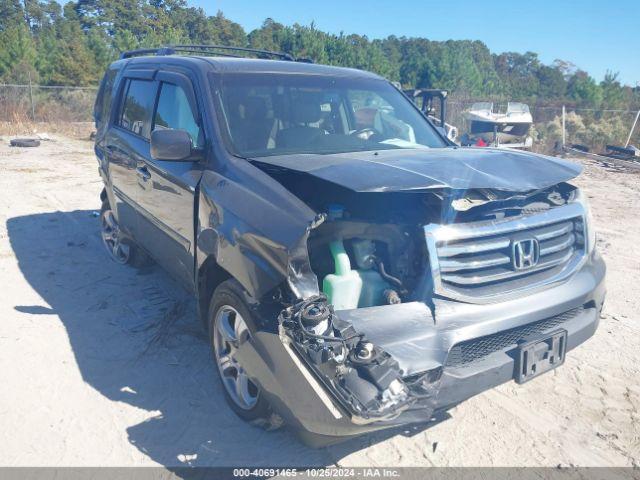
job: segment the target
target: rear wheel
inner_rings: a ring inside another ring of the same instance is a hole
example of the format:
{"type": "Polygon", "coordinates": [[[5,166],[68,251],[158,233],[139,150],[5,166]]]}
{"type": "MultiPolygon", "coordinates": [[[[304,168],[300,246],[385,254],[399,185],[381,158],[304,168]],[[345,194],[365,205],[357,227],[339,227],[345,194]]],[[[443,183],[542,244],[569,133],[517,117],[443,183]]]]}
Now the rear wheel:
{"type": "Polygon", "coordinates": [[[251,318],[250,310],[242,298],[242,287],[234,280],[227,280],[217,287],[212,297],[209,310],[209,335],[214,359],[224,391],[225,397],[230,406],[237,415],[243,419],[267,427],[277,426],[270,408],[259,387],[249,377],[244,367],[237,357],[238,350],[245,342],[250,341],[251,336],[247,324],[247,319],[251,318]]]}
{"type": "Polygon", "coordinates": [[[123,235],[116,218],[107,200],[105,200],[102,205],[100,216],[102,242],[110,258],[117,263],[122,264],[129,264],[136,267],[141,267],[147,265],[150,261],[149,257],[131,240],[123,235]]]}

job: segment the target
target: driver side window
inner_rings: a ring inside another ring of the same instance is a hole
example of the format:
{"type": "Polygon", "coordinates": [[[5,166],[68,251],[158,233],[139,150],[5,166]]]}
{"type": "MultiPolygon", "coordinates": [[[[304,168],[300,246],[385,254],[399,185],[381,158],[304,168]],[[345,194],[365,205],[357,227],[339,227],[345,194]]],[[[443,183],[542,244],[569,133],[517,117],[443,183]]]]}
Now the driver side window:
{"type": "Polygon", "coordinates": [[[389,139],[397,139],[416,143],[415,134],[412,127],[407,123],[396,116],[396,112],[393,106],[382,97],[373,91],[350,90],[348,95],[353,111],[357,130],[364,129],[371,129],[389,139]]]}
{"type": "Polygon", "coordinates": [[[154,130],[158,128],[167,128],[184,130],[188,132],[191,137],[193,147],[202,147],[204,144],[204,138],[196,114],[192,109],[184,89],[180,86],[169,83],[163,82],[161,88],[154,120],[154,130]]]}
{"type": "Polygon", "coordinates": [[[394,109],[389,103],[376,93],[371,91],[353,90],[348,90],[348,97],[356,120],[356,129],[372,128],[376,128],[376,116],[382,112],[386,112],[393,115],[394,109]]]}

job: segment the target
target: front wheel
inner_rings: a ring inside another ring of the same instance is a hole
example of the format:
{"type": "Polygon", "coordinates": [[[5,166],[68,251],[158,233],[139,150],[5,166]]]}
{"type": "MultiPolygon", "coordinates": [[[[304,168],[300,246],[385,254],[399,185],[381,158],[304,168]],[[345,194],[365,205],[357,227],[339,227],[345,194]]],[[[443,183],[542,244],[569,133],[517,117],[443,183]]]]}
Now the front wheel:
{"type": "Polygon", "coordinates": [[[209,310],[209,335],[214,359],[224,391],[226,400],[234,412],[243,419],[270,428],[277,427],[274,416],[258,385],[251,380],[242,364],[237,357],[238,349],[246,342],[250,341],[251,335],[245,320],[251,318],[250,310],[242,298],[242,287],[234,280],[227,280],[217,287],[212,297],[209,310]]]}

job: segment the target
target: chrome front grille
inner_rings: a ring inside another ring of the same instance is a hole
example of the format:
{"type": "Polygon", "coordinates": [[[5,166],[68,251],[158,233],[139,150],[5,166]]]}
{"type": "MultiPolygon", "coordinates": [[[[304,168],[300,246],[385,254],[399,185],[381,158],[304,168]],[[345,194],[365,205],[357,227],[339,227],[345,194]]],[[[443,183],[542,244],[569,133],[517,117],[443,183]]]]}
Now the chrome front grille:
{"type": "Polygon", "coordinates": [[[573,203],[537,214],[483,222],[442,225],[427,225],[425,229],[434,284],[436,294],[473,302],[496,301],[504,296],[526,289],[538,288],[565,278],[579,266],[585,256],[585,237],[584,212],[580,204],[573,203]],[[530,262],[523,268],[517,257],[524,249],[529,248],[530,262]]]}

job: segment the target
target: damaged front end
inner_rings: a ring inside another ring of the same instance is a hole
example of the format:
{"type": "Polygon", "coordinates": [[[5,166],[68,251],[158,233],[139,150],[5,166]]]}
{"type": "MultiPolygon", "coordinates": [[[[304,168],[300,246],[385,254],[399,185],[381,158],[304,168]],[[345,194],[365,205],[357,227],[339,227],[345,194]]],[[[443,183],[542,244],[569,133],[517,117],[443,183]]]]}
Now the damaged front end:
{"type": "Polygon", "coordinates": [[[439,372],[405,378],[397,361],[381,347],[370,342],[363,333],[358,332],[350,322],[340,319],[328,303],[325,295],[318,295],[298,303],[284,310],[279,317],[279,334],[283,342],[291,347],[324,386],[331,391],[341,407],[350,417],[353,423],[362,425],[374,422],[389,421],[398,417],[402,412],[419,403],[425,420],[429,419],[433,410],[429,401],[437,395],[439,372]]]}
{"type": "MultiPolygon", "coordinates": [[[[428,225],[447,233],[449,227],[478,229],[516,225],[516,237],[528,217],[545,218],[552,212],[581,212],[581,208],[572,204],[576,191],[572,185],[563,183],[525,192],[475,189],[464,192],[441,189],[420,192],[364,193],[334,192],[341,203],[321,205],[298,190],[297,194],[324,218],[307,230],[305,237],[306,254],[293,257],[298,260],[289,272],[307,272],[318,278],[319,294],[300,296],[295,294],[296,281],[309,275],[289,275],[290,301],[277,318],[279,338],[300,370],[308,371],[307,381],[316,383],[316,392],[328,408],[336,408],[355,425],[369,428],[429,421],[443,405],[438,397],[447,356],[451,345],[443,330],[454,326],[438,325],[437,310],[443,300],[438,287],[447,269],[457,262],[466,268],[485,268],[479,263],[468,266],[474,247],[448,263],[433,258],[437,248],[430,242],[428,225]]],[[[566,239],[575,258],[583,258],[583,225],[577,221],[574,232],[551,238],[549,227],[543,229],[548,240],[540,240],[544,249],[560,253],[566,239]]],[[[496,263],[502,253],[495,251],[489,259],[496,263]]],[[[444,298],[449,308],[454,297],[444,298]]],[[[478,242],[483,245],[488,241],[481,237],[478,242]]]]}
{"type": "Polygon", "coordinates": [[[580,172],[570,164],[520,154],[489,152],[492,158],[485,159],[486,152],[384,152],[365,162],[352,155],[345,157],[322,156],[316,160],[269,157],[251,161],[259,173],[250,172],[264,184],[265,194],[256,186],[247,189],[243,183],[204,177],[204,191],[227,207],[214,216],[217,237],[210,248],[219,263],[241,283],[261,311],[251,350],[243,352],[242,362],[274,408],[293,429],[328,437],[343,437],[395,425],[430,421],[436,413],[497,382],[510,378],[513,368],[505,363],[504,371],[488,375],[480,382],[469,381],[464,391],[453,393],[447,359],[451,348],[457,343],[518,326],[526,317],[539,319],[534,306],[521,318],[488,305],[510,288],[518,297],[534,283],[546,285],[585,260],[590,244],[583,209],[576,201],[577,191],[568,181],[580,172]],[[515,241],[531,237],[537,238],[539,259],[550,264],[548,269],[515,271],[511,250],[515,241]]]}

